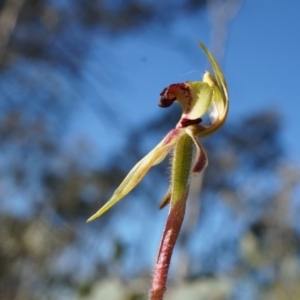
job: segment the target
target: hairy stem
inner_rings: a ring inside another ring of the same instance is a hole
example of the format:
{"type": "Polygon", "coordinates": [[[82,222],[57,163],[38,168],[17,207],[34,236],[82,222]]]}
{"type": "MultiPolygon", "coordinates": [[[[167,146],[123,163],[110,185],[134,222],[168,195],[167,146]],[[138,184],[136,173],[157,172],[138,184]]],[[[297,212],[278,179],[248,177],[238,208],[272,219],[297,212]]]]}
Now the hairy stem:
{"type": "Polygon", "coordinates": [[[179,234],[184,217],[185,212],[186,200],[187,199],[189,186],[188,185],[189,175],[191,166],[193,146],[191,138],[185,134],[178,142],[174,150],[174,154],[172,164],[171,194],[170,209],[160,245],[154,272],[152,284],[149,295],[149,300],[162,300],[166,289],[166,285],[169,267],[173,250],[179,234]]]}

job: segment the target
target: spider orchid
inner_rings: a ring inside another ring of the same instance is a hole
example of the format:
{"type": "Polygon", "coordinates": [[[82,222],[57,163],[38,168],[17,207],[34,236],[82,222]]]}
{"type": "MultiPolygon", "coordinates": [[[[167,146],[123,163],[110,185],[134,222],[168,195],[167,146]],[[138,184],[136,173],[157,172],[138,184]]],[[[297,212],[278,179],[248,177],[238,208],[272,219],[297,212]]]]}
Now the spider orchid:
{"type": "Polygon", "coordinates": [[[159,144],[140,161],[136,164],[116,190],[109,201],[97,212],[86,221],[91,221],[100,216],[130,192],[142,179],[151,167],[161,162],[168,154],[172,149],[173,155],[171,166],[171,184],[166,194],[163,198],[160,204],[160,208],[170,204],[167,220],[160,245],[153,275],[152,285],[149,294],[149,300],[162,300],[166,287],[166,282],[172,254],[184,217],[187,197],[188,197],[190,174],[196,175],[202,172],[208,164],[208,159],[198,139],[212,134],[222,126],[226,119],[228,111],[228,93],[225,79],[218,65],[213,57],[203,44],[199,42],[200,47],[202,48],[211,63],[214,75],[207,72],[204,74],[202,83],[198,81],[173,84],[163,90],[160,95],[159,106],[164,107],[170,107],[175,101],[181,104],[183,112],[181,117],[175,128],[169,132],[159,144]],[[211,120],[211,124],[206,126],[200,125],[201,117],[207,113],[211,120]]]}
{"type": "Polygon", "coordinates": [[[211,63],[214,75],[207,72],[204,74],[202,82],[198,81],[173,84],[163,90],[160,95],[159,106],[164,107],[169,107],[173,102],[177,102],[181,104],[183,112],[181,117],[175,128],[169,132],[159,144],[141,160],[136,164],[113,194],[111,198],[103,207],[87,220],[88,223],[100,216],[130,192],[142,179],[151,167],[158,164],[173,150],[173,154],[171,178],[171,184],[169,189],[160,204],[160,208],[170,203],[170,210],[180,201],[185,203],[188,193],[190,174],[196,175],[203,171],[208,163],[207,157],[197,138],[204,137],[213,133],[221,127],[225,121],[228,110],[228,93],[225,79],[218,65],[213,57],[203,44],[199,42],[200,46],[203,50],[211,63]],[[199,124],[202,116],[207,113],[212,121],[211,125],[204,126],[199,124]]]}

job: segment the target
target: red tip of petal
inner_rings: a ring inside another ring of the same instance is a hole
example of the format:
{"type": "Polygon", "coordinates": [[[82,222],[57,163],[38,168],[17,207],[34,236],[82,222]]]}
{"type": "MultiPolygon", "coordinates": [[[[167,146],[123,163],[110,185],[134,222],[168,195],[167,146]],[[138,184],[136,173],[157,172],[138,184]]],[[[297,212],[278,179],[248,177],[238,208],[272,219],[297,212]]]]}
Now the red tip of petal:
{"type": "Polygon", "coordinates": [[[189,92],[190,89],[189,88],[185,83],[176,83],[178,84],[173,84],[163,90],[160,94],[160,99],[158,105],[161,107],[168,107],[172,105],[175,100],[176,102],[176,95],[178,92],[178,90],[189,92]]]}
{"type": "Polygon", "coordinates": [[[158,105],[161,107],[167,107],[171,106],[176,99],[176,97],[170,97],[169,92],[169,88],[165,88],[160,94],[160,99],[158,105]]]}
{"type": "Polygon", "coordinates": [[[208,160],[206,155],[204,151],[203,150],[194,165],[193,168],[192,172],[195,173],[199,173],[205,169],[208,163],[208,160]]]}

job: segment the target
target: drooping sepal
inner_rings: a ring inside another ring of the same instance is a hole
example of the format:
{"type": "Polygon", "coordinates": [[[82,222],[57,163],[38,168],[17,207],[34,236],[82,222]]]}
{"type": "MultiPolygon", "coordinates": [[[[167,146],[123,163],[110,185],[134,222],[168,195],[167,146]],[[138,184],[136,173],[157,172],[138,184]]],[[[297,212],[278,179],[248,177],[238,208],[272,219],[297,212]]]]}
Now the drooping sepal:
{"type": "Polygon", "coordinates": [[[197,137],[194,133],[192,129],[193,128],[186,128],[186,131],[190,137],[191,137],[194,142],[195,148],[196,149],[195,154],[192,170],[193,175],[197,175],[200,173],[207,167],[208,163],[208,159],[206,154],[203,148],[199,142],[197,137]]]}
{"type": "Polygon", "coordinates": [[[98,211],[91,217],[86,221],[89,222],[95,219],[100,216],[120,200],[130,192],[144,177],[151,167],[161,162],[167,155],[174,146],[178,140],[184,133],[184,131],[177,129],[173,129],[175,130],[170,131],[168,135],[150,152],[141,160],[137,163],[125,178],[118,188],[117,188],[109,201],[98,211]]]}

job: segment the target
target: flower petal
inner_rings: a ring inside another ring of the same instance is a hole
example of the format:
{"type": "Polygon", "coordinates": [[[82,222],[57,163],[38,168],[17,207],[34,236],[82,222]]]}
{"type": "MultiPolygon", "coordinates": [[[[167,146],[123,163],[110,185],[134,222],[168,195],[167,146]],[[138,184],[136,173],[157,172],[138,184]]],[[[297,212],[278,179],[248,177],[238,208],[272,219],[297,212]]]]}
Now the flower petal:
{"type": "Polygon", "coordinates": [[[224,98],[223,98],[219,89],[216,85],[212,87],[213,93],[212,100],[209,108],[208,111],[211,121],[212,119],[212,124],[207,126],[200,125],[196,124],[193,124],[188,127],[193,127],[193,128],[194,134],[198,136],[198,138],[202,138],[207,136],[215,132],[223,125],[226,120],[226,119],[228,112],[228,101],[224,101],[224,98]],[[194,130],[196,128],[198,128],[198,131],[194,130]]]}
{"type": "Polygon", "coordinates": [[[223,121],[221,125],[223,124],[226,118],[228,111],[229,102],[228,99],[228,91],[226,81],[222,72],[218,64],[215,60],[211,54],[204,45],[200,42],[199,43],[200,47],[201,47],[207,56],[212,66],[215,76],[212,75],[207,72],[205,73],[203,77],[203,81],[208,83],[213,89],[214,94],[213,99],[218,110],[219,114],[219,121],[223,121]]]}
{"type": "Polygon", "coordinates": [[[198,42],[200,46],[203,50],[208,58],[212,66],[215,76],[207,72],[203,75],[203,82],[207,84],[212,90],[212,97],[208,111],[210,117],[212,121],[212,125],[206,126],[199,125],[193,124],[188,127],[193,127],[194,136],[195,134],[199,137],[204,137],[209,135],[213,133],[219,129],[224,123],[226,119],[228,112],[229,105],[228,96],[228,91],[226,82],[222,72],[219,66],[211,54],[204,45],[200,42],[198,42]]]}
{"type": "MultiPolygon", "coordinates": [[[[194,120],[199,118],[203,116],[208,110],[210,106],[212,99],[213,92],[211,87],[205,82],[199,82],[195,81],[197,82],[187,82],[187,84],[190,88],[192,100],[189,106],[189,109],[183,113],[182,117],[190,120],[194,120]]],[[[180,99],[177,101],[181,103],[180,99]]]]}
{"type": "Polygon", "coordinates": [[[140,161],[137,163],[125,178],[118,188],[115,191],[111,198],[103,207],[87,220],[87,223],[95,219],[100,216],[116,203],[130,192],[142,179],[151,167],[161,162],[167,155],[173,147],[177,140],[184,134],[184,130],[174,129],[150,152],[140,161]]]}
{"type": "Polygon", "coordinates": [[[175,101],[181,104],[183,111],[181,119],[176,127],[179,128],[187,127],[192,121],[192,124],[198,123],[201,121],[201,117],[207,112],[210,106],[212,99],[213,91],[211,86],[206,82],[200,82],[196,81],[194,82],[190,82],[173,84],[166,88],[161,92],[160,97],[159,106],[164,107],[169,107],[175,101]]]}
{"type": "Polygon", "coordinates": [[[215,74],[215,77],[217,85],[219,88],[222,94],[222,97],[225,104],[225,101],[227,106],[228,104],[228,91],[226,81],[222,72],[218,64],[215,60],[214,58],[205,46],[200,42],[198,42],[199,45],[205,53],[209,60],[211,64],[215,74]]]}
{"type": "Polygon", "coordinates": [[[193,175],[197,175],[200,173],[207,167],[208,163],[208,159],[206,155],[204,150],[200,144],[197,138],[192,129],[192,128],[189,127],[185,129],[187,133],[192,139],[193,140],[196,147],[196,152],[194,160],[194,164],[192,169],[193,175]]]}
{"type": "Polygon", "coordinates": [[[176,101],[180,103],[184,112],[188,110],[189,110],[191,102],[192,102],[192,97],[190,87],[187,83],[175,83],[177,84],[172,84],[168,87],[163,90],[160,94],[159,106],[162,107],[168,107],[170,106],[176,101]]]}

